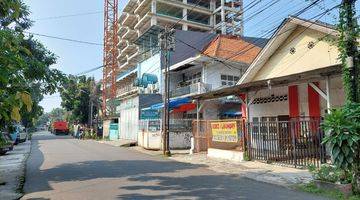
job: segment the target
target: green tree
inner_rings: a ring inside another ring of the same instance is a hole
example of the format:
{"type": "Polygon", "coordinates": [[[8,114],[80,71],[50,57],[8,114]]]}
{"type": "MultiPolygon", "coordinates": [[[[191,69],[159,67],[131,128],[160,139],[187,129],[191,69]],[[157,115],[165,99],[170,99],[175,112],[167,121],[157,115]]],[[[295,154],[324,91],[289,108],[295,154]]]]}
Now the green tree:
{"type": "MultiPolygon", "coordinates": [[[[83,76],[78,77],[70,75],[64,85],[60,91],[62,101],[61,105],[70,113],[69,121],[73,122],[76,121],[83,124],[87,124],[89,121],[89,116],[91,103],[90,102],[94,95],[94,91],[97,91],[94,84],[94,78],[83,76]]],[[[95,113],[98,111],[94,108],[93,111],[95,113]]]]}
{"type": "Polygon", "coordinates": [[[61,121],[65,120],[66,111],[64,109],[60,108],[54,108],[49,114],[50,121],[61,121]]]}
{"type": "Polygon", "coordinates": [[[360,61],[358,48],[359,44],[358,41],[360,34],[355,11],[355,0],[344,0],[340,9],[340,18],[338,28],[340,35],[338,42],[338,48],[340,52],[340,59],[342,63],[343,75],[343,82],[346,99],[346,103],[341,109],[333,110],[325,119],[323,125],[322,125],[327,134],[323,142],[329,145],[333,163],[342,170],[353,175],[353,180],[354,192],[360,194],[360,80],[359,76],[360,68],[359,61],[360,61]]]}
{"type": "Polygon", "coordinates": [[[49,67],[56,63],[56,56],[48,50],[38,41],[31,36],[25,36],[24,31],[32,26],[32,21],[28,19],[29,13],[28,7],[20,0],[0,0],[0,63],[1,67],[0,74],[0,126],[3,127],[11,125],[13,121],[20,121],[22,116],[27,118],[26,121],[32,121],[42,113],[41,109],[38,104],[42,98],[42,94],[53,94],[60,85],[65,76],[58,70],[49,67]],[[38,87],[38,91],[33,94],[35,87],[38,87]]]}
{"type": "Polygon", "coordinates": [[[47,125],[48,122],[50,122],[50,113],[44,113],[36,120],[35,125],[36,126],[42,126],[47,125]]]}

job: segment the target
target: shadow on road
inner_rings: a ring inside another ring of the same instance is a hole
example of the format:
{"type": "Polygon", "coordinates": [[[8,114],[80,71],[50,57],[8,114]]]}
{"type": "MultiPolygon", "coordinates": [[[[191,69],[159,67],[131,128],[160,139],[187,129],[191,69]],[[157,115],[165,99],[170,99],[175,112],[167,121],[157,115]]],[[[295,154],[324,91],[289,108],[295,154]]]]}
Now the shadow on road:
{"type": "Polygon", "coordinates": [[[170,162],[166,161],[142,160],[125,160],[107,161],[87,161],[83,162],[66,164],[60,165],[54,168],[49,169],[40,171],[41,175],[47,177],[49,181],[57,182],[72,181],[81,181],[100,178],[115,178],[130,177],[134,176],[158,173],[164,173],[175,172],[180,170],[189,169],[193,169],[198,168],[203,166],[201,165],[195,165],[183,163],[170,162]]]}
{"type": "MultiPolygon", "coordinates": [[[[39,140],[33,140],[32,150],[32,154],[28,162],[29,168],[28,173],[32,173],[33,182],[26,182],[25,190],[26,194],[53,190],[49,183],[51,182],[58,183],[72,181],[84,181],[96,179],[106,179],[123,178],[120,184],[114,188],[115,197],[122,199],[231,199],[319,199],[310,195],[269,184],[261,183],[242,177],[234,175],[220,174],[204,169],[205,165],[199,165],[176,162],[117,148],[105,146],[93,146],[90,148],[100,149],[105,154],[114,153],[111,160],[101,157],[102,160],[88,160],[80,162],[74,162],[64,163],[55,167],[43,170],[40,168],[44,160],[44,156],[40,149],[39,140]]],[[[49,136],[48,139],[57,139],[53,136],[49,136]]],[[[44,139],[43,136],[39,139],[44,139]]]]}
{"type": "Polygon", "coordinates": [[[51,134],[49,132],[46,134],[34,134],[32,137],[33,141],[44,140],[50,140],[67,139],[73,139],[73,137],[72,136],[63,134],[59,135],[55,135],[51,134]]]}
{"type": "Polygon", "coordinates": [[[269,184],[258,182],[242,177],[230,175],[213,174],[215,175],[195,175],[178,177],[168,176],[157,176],[147,175],[129,179],[139,184],[135,186],[127,186],[118,188],[124,190],[132,191],[118,196],[119,199],[198,199],[269,199],[286,200],[290,199],[299,200],[308,199],[306,200],[317,199],[323,199],[308,194],[269,184]],[[149,185],[148,182],[153,182],[156,181],[157,185],[149,185]]]}

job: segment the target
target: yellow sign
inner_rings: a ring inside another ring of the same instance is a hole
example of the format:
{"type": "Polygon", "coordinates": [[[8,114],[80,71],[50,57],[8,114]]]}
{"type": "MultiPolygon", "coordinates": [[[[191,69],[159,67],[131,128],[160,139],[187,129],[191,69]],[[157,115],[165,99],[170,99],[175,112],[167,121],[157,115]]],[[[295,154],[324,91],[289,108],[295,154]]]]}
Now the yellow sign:
{"type": "Polygon", "coordinates": [[[221,142],[238,142],[237,123],[236,121],[232,122],[212,122],[211,124],[212,136],[212,141],[221,142]]]}

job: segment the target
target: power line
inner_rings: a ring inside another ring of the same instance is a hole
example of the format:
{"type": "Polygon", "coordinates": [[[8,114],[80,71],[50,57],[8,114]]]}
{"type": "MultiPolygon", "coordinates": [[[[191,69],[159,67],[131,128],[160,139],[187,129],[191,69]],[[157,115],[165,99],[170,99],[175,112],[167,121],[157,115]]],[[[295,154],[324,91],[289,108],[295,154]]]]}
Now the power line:
{"type": "MultiPolygon", "coordinates": [[[[317,0],[307,6],[303,9],[298,12],[294,15],[296,17],[302,14],[313,7],[316,3],[320,1],[321,0],[317,0]]],[[[237,56],[247,52],[248,51],[252,49],[253,48],[251,48],[245,51],[241,51],[237,53],[232,56],[231,56],[224,60],[226,61],[237,56]]],[[[337,5],[330,9],[329,9],[324,12],[319,14],[312,18],[313,19],[319,16],[323,16],[324,15],[328,12],[338,7],[340,5],[337,5]]],[[[271,30],[264,34],[266,35],[278,29],[278,27],[274,27],[276,28],[271,30]]],[[[278,36],[287,32],[293,29],[289,29],[284,32],[277,35],[278,36]]],[[[243,48],[243,50],[247,48],[250,44],[243,48]]],[[[259,41],[255,41],[255,43],[257,42],[259,41]]],[[[260,38],[262,37],[261,35],[260,38]]]]}
{"type": "Polygon", "coordinates": [[[24,32],[32,35],[36,35],[38,36],[50,38],[55,39],[66,41],[79,43],[91,45],[102,46],[104,45],[100,43],[89,42],[87,41],[83,41],[74,39],[65,38],[56,36],[52,36],[43,34],[36,33],[25,31],[24,32]]]}
{"type": "MultiPolygon", "coordinates": [[[[246,48],[252,44],[249,44],[243,48],[243,50],[227,58],[223,61],[213,57],[207,56],[215,61],[219,62],[223,64],[230,69],[231,66],[231,68],[239,70],[239,69],[231,65],[227,65],[225,62],[232,58],[245,53],[249,51],[254,48],[255,48],[255,45],[252,45],[251,48],[247,49],[246,48]]],[[[329,9],[328,9],[324,12],[319,14],[312,18],[310,19],[313,19],[317,17],[321,18],[323,16],[327,13],[334,9],[338,7],[340,5],[337,5],[333,7],[329,9]]],[[[295,14],[299,15],[305,12],[313,6],[315,4],[311,4],[304,9],[300,10],[303,12],[298,12],[295,14]]],[[[200,51],[200,50],[193,46],[182,41],[178,39],[177,40],[182,43],[183,43],[191,48],[196,49],[194,50],[200,51]]],[[[276,29],[271,29],[267,34],[271,33],[275,30],[279,28],[277,27],[274,28],[276,29]]],[[[293,29],[289,29],[282,33],[277,34],[276,36],[278,36],[293,29]]],[[[300,33],[301,34],[311,26],[307,26],[305,30],[300,33]]]]}
{"type": "MultiPolygon", "coordinates": [[[[239,69],[231,65],[229,65],[226,63],[224,62],[226,61],[232,58],[233,57],[228,58],[224,61],[218,59],[210,56],[207,57],[214,59],[214,61],[215,61],[219,62],[223,64],[230,69],[231,68],[239,70],[239,69]]],[[[103,67],[104,66],[100,66],[93,68],[83,72],[76,74],[77,76],[79,75],[83,75],[89,73],[93,71],[95,71],[103,67]]],[[[177,38],[176,40],[200,52],[202,51],[185,42],[177,38]]],[[[330,9],[326,10],[326,12],[322,13],[321,14],[314,17],[313,18],[324,14],[337,7],[338,7],[338,5],[330,9]]],[[[297,14],[301,14],[311,7],[312,6],[307,6],[306,8],[301,10],[303,12],[297,12],[297,14]]],[[[267,35],[277,29],[277,27],[274,28],[276,29],[272,29],[270,30],[265,34],[267,35]]],[[[248,48],[245,52],[243,51],[238,52],[242,54],[252,49],[251,47],[249,50],[248,48]]],[[[140,55],[144,54],[150,51],[151,50],[147,50],[147,51],[141,53],[140,55]]],[[[243,50],[244,50],[247,48],[245,47],[243,50]]],[[[236,54],[233,56],[237,56],[236,54]]],[[[321,0],[317,0],[319,1],[321,0]]]]}
{"type": "Polygon", "coordinates": [[[81,16],[91,15],[96,14],[103,13],[103,11],[95,11],[93,12],[88,12],[73,14],[66,15],[54,16],[41,18],[35,19],[35,21],[46,20],[59,19],[63,18],[67,18],[81,16]]]}
{"type": "Polygon", "coordinates": [[[75,76],[85,75],[85,74],[95,71],[104,67],[102,64],[101,66],[100,66],[93,68],[90,69],[76,74],[75,76]]]}

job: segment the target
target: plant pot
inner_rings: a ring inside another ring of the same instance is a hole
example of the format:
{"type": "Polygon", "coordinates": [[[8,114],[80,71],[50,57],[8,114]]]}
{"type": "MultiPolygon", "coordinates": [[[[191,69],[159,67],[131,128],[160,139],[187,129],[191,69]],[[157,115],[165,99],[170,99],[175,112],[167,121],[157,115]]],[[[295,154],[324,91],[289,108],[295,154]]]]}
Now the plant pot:
{"type": "Polygon", "coordinates": [[[327,182],[326,181],[314,180],[314,182],[318,188],[326,190],[337,190],[344,194],[344,195],[346,198],[350,196],[352,193],[352,185],[351,183],[347,184],[342,184],[327,182]]]}

